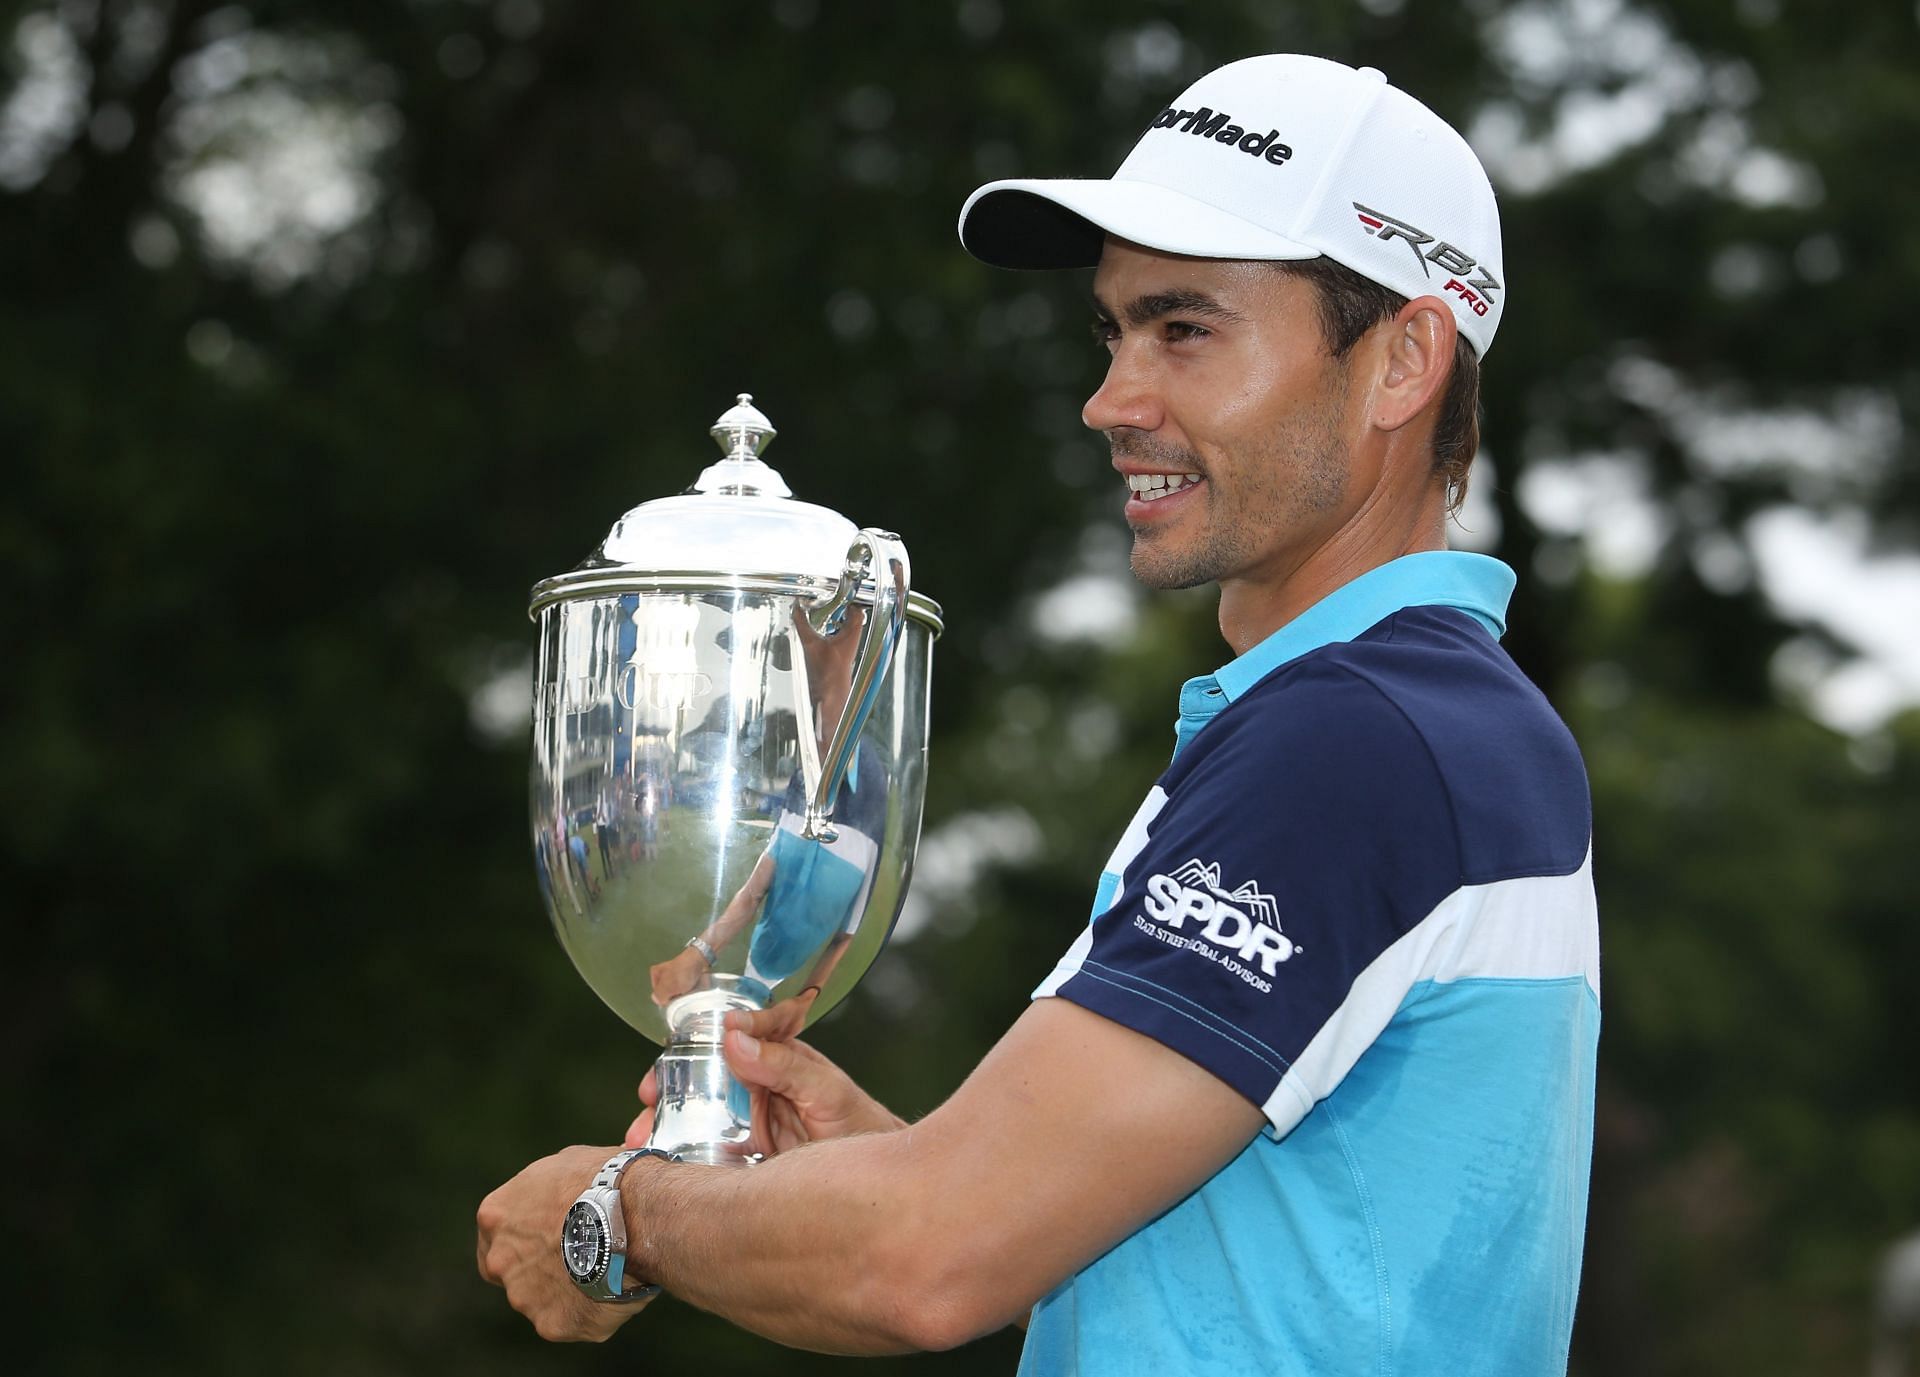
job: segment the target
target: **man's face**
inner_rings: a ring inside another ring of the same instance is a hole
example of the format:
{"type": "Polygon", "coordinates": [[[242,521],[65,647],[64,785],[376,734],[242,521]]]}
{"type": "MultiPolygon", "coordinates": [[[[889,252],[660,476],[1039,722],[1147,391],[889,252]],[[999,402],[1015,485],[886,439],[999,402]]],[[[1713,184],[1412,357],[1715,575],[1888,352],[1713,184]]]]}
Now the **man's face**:
{"type": "Polygon", "coordinates": [[[1108,435],[1115,467],[1130,483],[1124,515],[1134,534],[1133,573],[1148,586],[1170,588],[1233,580],[1280,584],[1352,514],[1345,511],[1349,492],[1365,490],[1349,481],[1351,443],[1356,433],[1346,366],[1326,357],[1313,287],[1261,263],[1197,259],[1163,254],[1109,239],[1094,280],[1097,329],[1111,356],[1106,380],[1082,410],[1085,424],[1108,435]]]}

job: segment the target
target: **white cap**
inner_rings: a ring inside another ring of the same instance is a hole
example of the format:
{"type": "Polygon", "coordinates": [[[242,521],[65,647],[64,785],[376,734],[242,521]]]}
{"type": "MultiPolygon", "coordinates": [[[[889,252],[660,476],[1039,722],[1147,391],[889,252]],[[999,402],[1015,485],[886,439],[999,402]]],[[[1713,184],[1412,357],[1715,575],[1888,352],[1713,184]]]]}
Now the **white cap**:
{"type": "Polygon", "coordinates": [[[1202,77],[1157,116],[1110,180],[1019,179],[995,181],[975,190],[960,213],[960,237],[968,251],[992,265],[1016,268],[1086,267],[1097,263],[1107,234],[1164,252],[1220,259],[1297,260],[1324,255],[1407,298],[1436,295],[1452,307],[1463,335],[1483,357],[1498,326],[1506,295],[1497,206],[1488,176],[1464,138],[1423,104],[1388,84],[1382,72],[1300,55],[1266,55],[1233,62],[1202,77]]]}

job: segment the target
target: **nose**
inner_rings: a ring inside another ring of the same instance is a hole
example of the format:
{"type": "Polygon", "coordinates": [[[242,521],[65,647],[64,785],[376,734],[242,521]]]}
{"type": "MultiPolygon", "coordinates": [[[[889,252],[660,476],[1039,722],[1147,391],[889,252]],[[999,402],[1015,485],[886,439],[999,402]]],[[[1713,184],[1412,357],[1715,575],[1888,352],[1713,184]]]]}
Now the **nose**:
{"type": "Polygon", "coordinates": [[[1083,406],[1082,423],[1094,431],[1107,432],[1123,427],[1149,431],[1158,428],[1165,414],[1153,373],[1141,350],[1131,348],[1124,338],[1114,348],[1104,380],[1083,406]]]}

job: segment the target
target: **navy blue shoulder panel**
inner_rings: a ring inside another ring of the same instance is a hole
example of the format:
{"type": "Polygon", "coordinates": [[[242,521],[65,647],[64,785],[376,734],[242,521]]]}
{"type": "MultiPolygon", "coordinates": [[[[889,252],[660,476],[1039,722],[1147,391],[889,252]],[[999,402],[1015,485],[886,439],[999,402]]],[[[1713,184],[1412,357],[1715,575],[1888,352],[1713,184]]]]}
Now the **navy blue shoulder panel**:
{"type": "Polygon", "coordinates": [[[1169,769],[1162,780],[1170,795],[1194,769],[1211,768],[1210,756],[1221,750],[1275,750],[1292,762],[1287,774],[1290,789],[1339,790],[1352,785],[1339,776],[1361,775],[1384,787],[1408,769],[1408,757],[1396,749],[1381,753],[1364,739],[1370,720],[1389,708],[1415,736],[1442,787],[1456,830],[1461,883],[1480,884],[1508,878],[1572,873],[1585,859],[1591,833],[1591,808],[1584,767],[1573,737],[1542,694],[1477,622],[1451,608],[1415,606],[1391,616],[1352,641],[1331,644],[1280,666],[1218,715],[1169,769]],[[1301,737],[1329,734],[1342,748],[1328,753],[1301,737]],[[1303,773],[1305,760],[1318,762],[1314,773],[1303,773]]]}
{"type": "Polygon", "coordinates": [[[1591,836],[1591,806],[1584,766],[1572,736],[1548,701],[1480,625],[1451,608],[1418,607],[1403,610],[1351,642],[1327,647],[1320,653],[1327,663],[1340,666],[1396,704],[1420,736],[1444,780],[1459,833],[1463,884],[1479,884],[1523,876],[1569,874],[1584,862],[1591,836]]]}
{"type": "Polygon", "coordinates": [[[1583,771],[1569,735],[1544,700],[1477,624],[1459,612],[1439,608],[1403,610],[1355,641],[1326,646],[1282,666],[1217,714],[1161,777],[1168,799],[1125,869],[1115,904],[1094,922],[1082,968],[1059,992],[1181,1050],[1258,1103],[1347,998],[1355,978],[1463,884],[1577,870],[1585,857],[1590,820],[1583,771]]]}

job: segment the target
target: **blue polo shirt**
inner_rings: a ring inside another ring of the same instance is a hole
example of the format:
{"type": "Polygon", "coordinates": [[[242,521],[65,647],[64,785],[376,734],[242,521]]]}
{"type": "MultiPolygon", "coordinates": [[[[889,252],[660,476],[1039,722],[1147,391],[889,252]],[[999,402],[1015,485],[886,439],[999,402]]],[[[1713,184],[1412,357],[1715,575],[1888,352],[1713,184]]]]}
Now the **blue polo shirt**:
{"type": "Polygon", "coordinates": [[[1183,686],[1174,758],[1129,825],[1100,881],[1091,922],[1034,996],[1065,998],[1145,1034],[1199,1063],[1263,1109],[1265,1130],[1201,1188],[1065,1282],[1032,1312],[1022,1374],[1490,1374],[1531,1377],[1564,1371],[1580,1268],[1590,1155],[1598,1004],[1598,937],[1590,861],[1591,816],[1584,769],[1565,725],[1498,645],[1514,576],[1496,560],[1452,551],[1401,557],[1343,586],[1229,665],[1183,686]]]}

